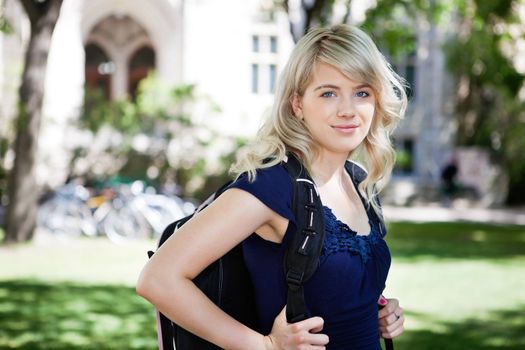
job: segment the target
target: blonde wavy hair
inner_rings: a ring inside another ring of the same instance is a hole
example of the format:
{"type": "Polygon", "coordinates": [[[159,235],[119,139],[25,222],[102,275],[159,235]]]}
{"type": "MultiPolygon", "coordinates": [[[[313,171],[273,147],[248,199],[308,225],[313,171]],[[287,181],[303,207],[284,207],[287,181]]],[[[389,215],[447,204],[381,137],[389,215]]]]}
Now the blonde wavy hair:
{"type": "Polygon", "coordinates": [[[350,79],[370,85],[376,96],[375,112],[369,133],[359,147],[348,155],[349,160],[358,157],[368,171],[367,176],[358,187],[364,198],[379,212],[374,196],[384,187],[390,176],[395,160],[395,153],[389,137],[399,121],[404,115],[407,104],[404,80],[396,74],[369,36],[357,27],[346,25],[337,25],[330,28],[317,28],[310,31],[299,40],[281,74],[275,95],[275,100],[272,111],[260,129],[253,143],[239,152],[237,161],[230,170],[236,176],[246,172],[252,182],[255,178],[257,169],[270,167],[284,160],[288,151],[296,154],[311,174],[311,165],[316,156],[316,145],[304,123],[294,116],[291,101],[295,94],[302,97],[312,78],[315,65],[319,63],[329,64],[339,70],[350,79]]]}

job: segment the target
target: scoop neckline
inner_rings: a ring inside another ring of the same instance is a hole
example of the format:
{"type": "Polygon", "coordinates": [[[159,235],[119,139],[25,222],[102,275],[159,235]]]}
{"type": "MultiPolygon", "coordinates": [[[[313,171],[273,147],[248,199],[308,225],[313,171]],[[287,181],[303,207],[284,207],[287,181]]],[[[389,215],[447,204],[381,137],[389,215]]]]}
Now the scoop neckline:
{"type": "Polygon", "coordinates": [[[342,221],[338,218],[337,217],[331,208],[325,205],[323,205],[323,207],[336,222],[340,225],[348,230],[352,235],[353,236],[358,237],[362,237],[364,238],[372,236],[374,232],[374,227],[372,221],[370,217],[369,212],[365,207],[365,209],[367,216],[368,222],[370,229],[368,233],[366,234],[361,234],[356,231],[349,226],[349,225],[342,221]]]}

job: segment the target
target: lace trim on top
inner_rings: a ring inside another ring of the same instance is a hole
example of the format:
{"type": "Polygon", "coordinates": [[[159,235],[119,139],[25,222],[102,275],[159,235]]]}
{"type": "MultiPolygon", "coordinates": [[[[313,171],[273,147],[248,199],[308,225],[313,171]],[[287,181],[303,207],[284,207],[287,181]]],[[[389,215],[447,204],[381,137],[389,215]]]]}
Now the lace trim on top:
{"type": "Polygon", "coordinates": [[[368,261],[371,255],[371,245],[375,244],[381,240],[381,235],[379,234],[376,220],[371,220],[369,215],[368,220],[371,230],[368,235],[359,235],[346,224],[338,219],[329,207],[323,206],[325,218],[325,239],[321,254],[321,263],[324,262],[329,255],[338,252],[347,252],[360,255],[364,264],[368,261]]]}

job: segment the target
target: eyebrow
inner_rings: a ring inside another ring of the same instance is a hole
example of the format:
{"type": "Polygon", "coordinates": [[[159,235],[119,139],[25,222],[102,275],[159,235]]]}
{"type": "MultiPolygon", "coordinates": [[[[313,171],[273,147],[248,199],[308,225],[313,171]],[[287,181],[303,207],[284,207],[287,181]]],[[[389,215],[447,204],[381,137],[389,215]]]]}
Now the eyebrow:
{"type": "MultiPolygon", "coordinates": [[[[313,90],[315,91],[326,88],[335,89],[339,90],[340,88],[339,86],[330,84],[323,84],[318,86],[313,90]]],[[[372,87],[368,84],[362,84],[355,86],[354,89],[370,88],[372,87]]]]}
{"type": "Polygon", "coordinates": [[[317,86],[314,90],[315,91],[326,88],[337,89],[341,89],[338,86],[329,84],[325,84],[317,86]]]}

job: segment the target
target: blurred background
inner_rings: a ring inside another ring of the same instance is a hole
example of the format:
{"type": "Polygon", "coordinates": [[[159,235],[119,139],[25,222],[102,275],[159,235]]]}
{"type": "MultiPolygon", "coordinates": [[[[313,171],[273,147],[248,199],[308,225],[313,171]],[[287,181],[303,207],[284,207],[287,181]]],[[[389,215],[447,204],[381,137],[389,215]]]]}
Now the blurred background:
{"type": "Polygon", "coordinates": [[[398,158],[392,179],[381,195],[390,232],[388,238],[394,259],[385,295],[399,298],[407,311],[406,333],[398,342],[400,349],[525,349],[525,160],[525,0],[221,0],[0,0],[0,241],[0,349],[155,349],[155,319],[151,305],[135,296],[133,286],[147,253],[167,224],[187,214],[229,178],[228,170],[238,152],[255,134],[272,101],[278,77],[295,42],[311,27],[343,23],[358,25],[369,32],[397,72],[407,80],[410,103],[406,117],[393,135],[398,158]]]}

